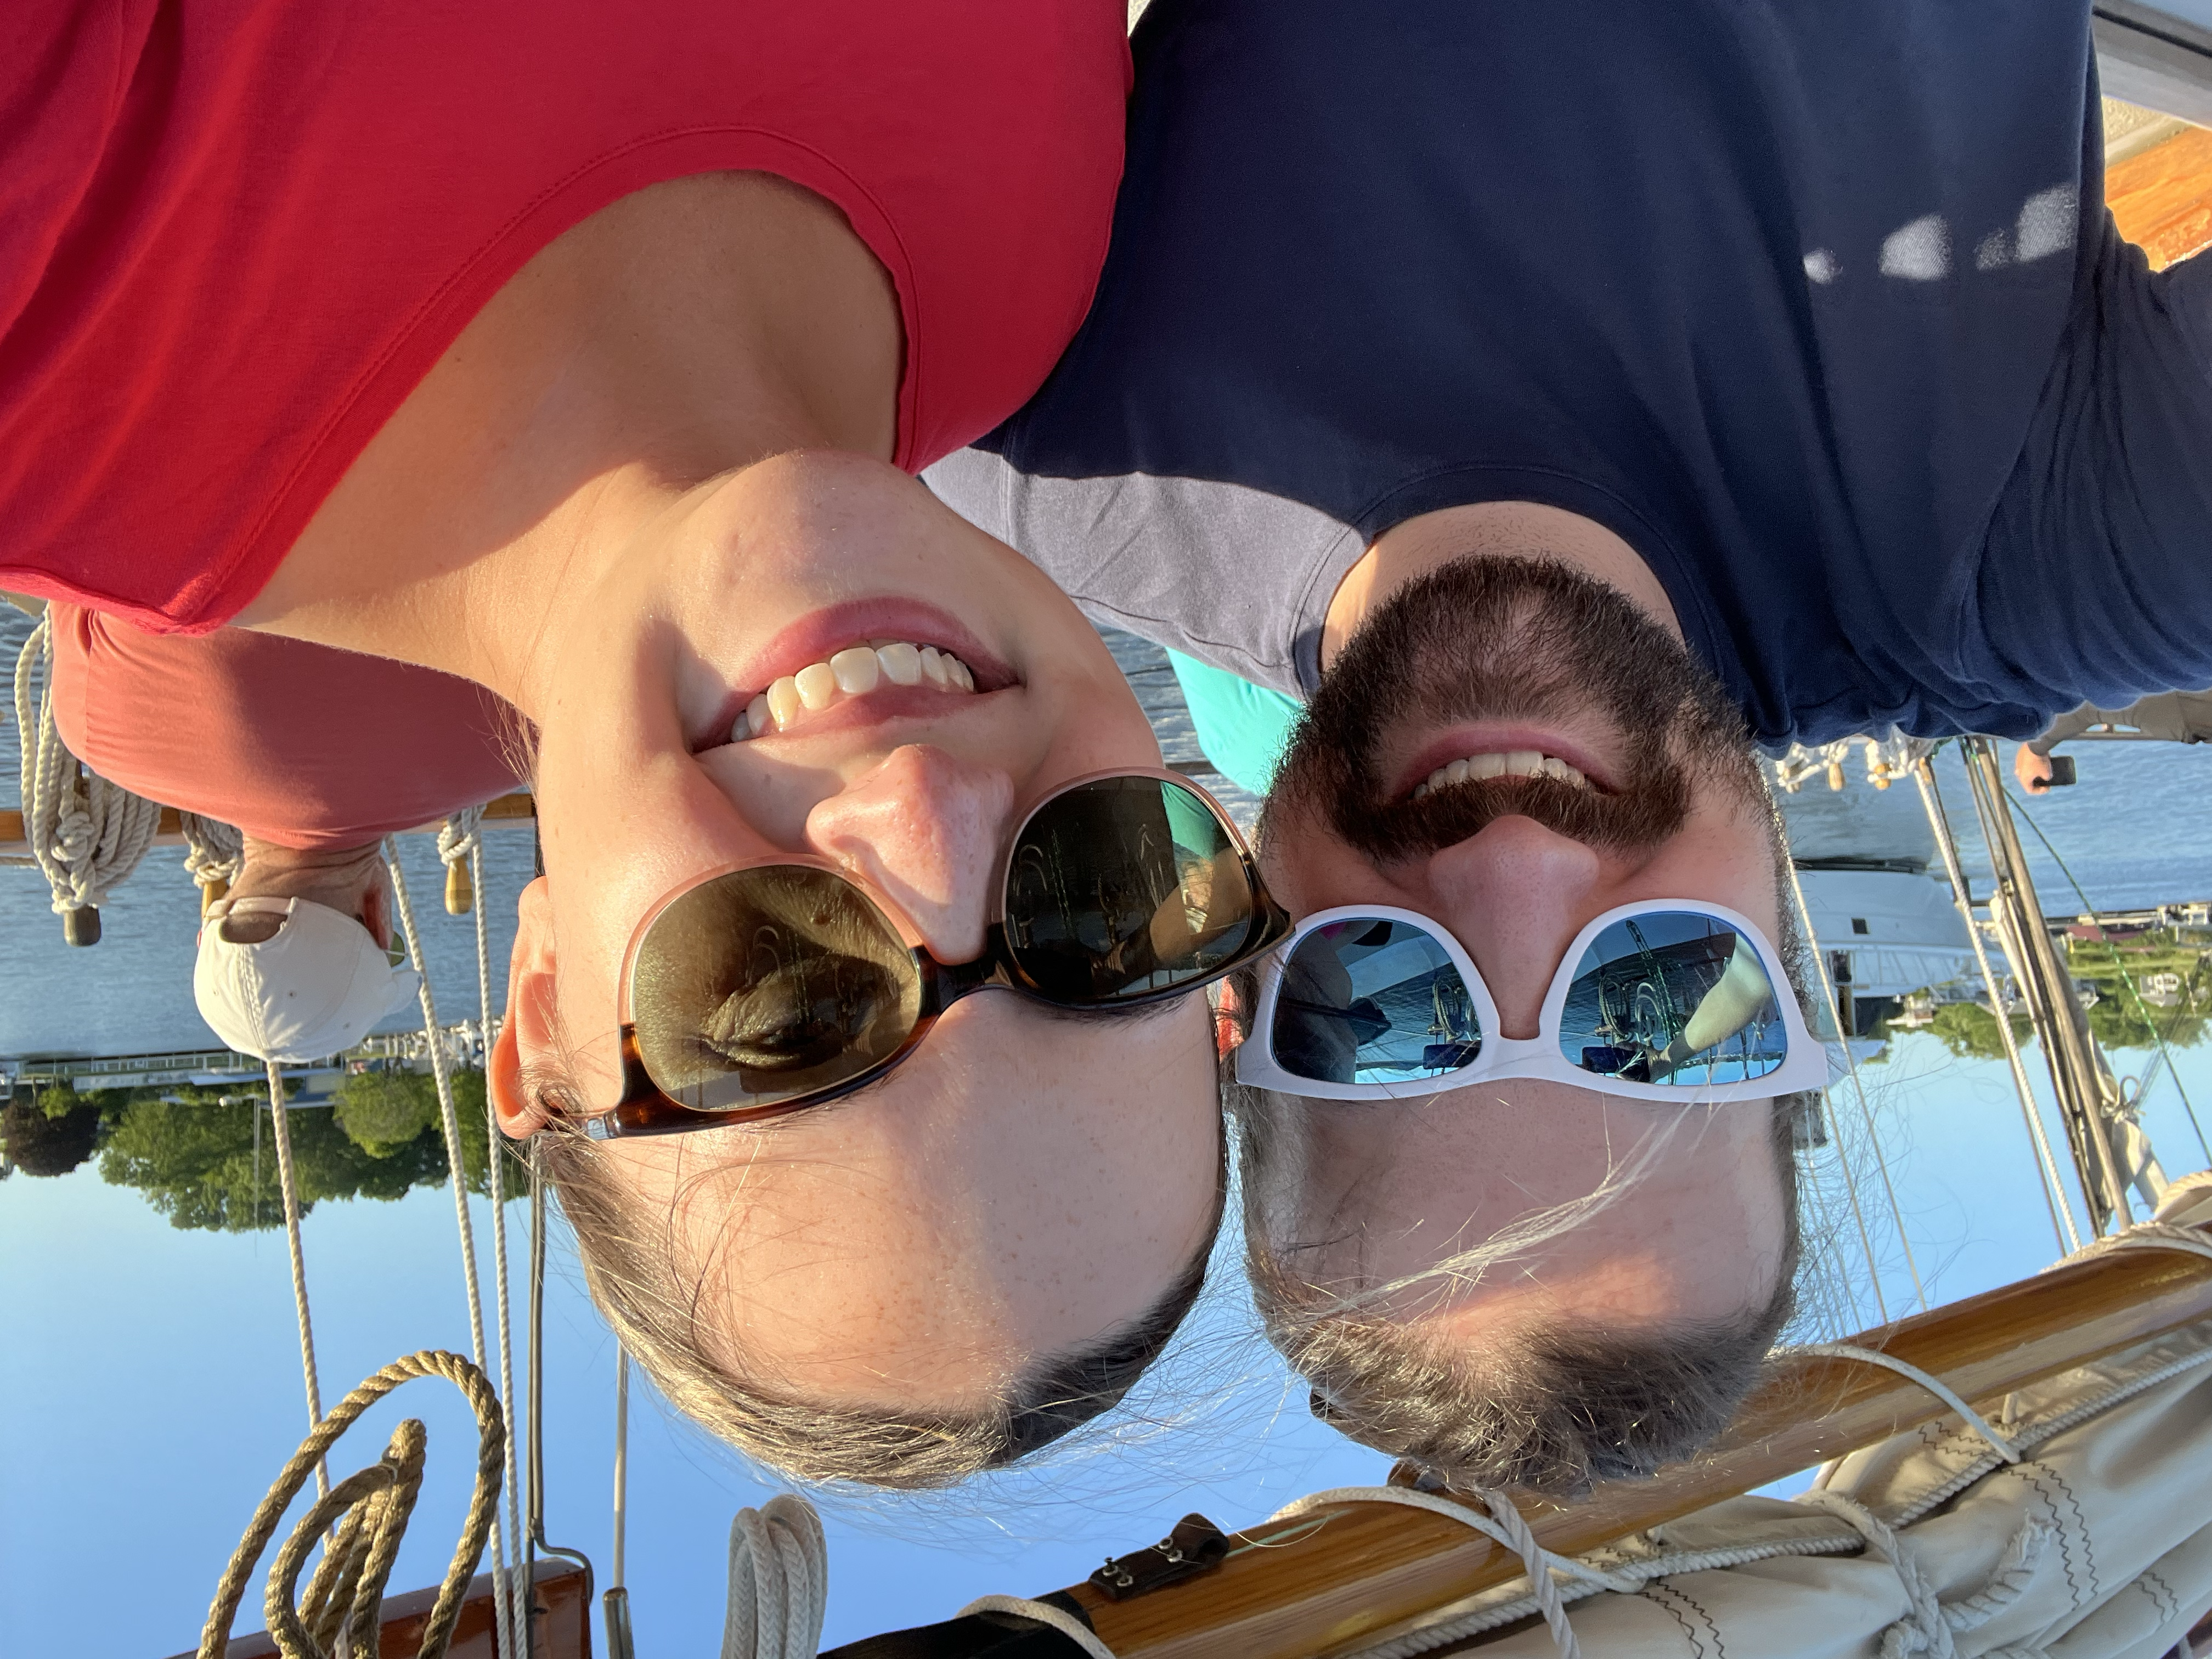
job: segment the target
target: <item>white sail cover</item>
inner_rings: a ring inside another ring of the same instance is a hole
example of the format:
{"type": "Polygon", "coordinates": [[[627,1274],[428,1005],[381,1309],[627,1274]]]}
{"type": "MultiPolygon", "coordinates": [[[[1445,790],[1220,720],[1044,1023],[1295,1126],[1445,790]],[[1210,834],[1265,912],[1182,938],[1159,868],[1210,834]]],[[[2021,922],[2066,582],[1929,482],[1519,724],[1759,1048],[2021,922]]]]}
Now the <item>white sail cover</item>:
{"type": "MultiPolygon", "coordinates": [[[[1747,1497],[1722,1504],[1583,1559],[1642,1583],[1632,1594],[1559,1580],[1577,1641],[1590,1659],[1909,1659],[1921,1654],[2002,1659],[2160,1659],[2212,1608],[2212,1322],[2116,1354],[2000,1400],[1974,1402],[2021,1457],[2012,1464],[1954,1413],[1844,1458],[1795,1503],[1747,1497]]],[[[1359,1659],[1387,1659],[1449,1650],[1524,1659],[1556,1659],[1559,1650],[1522,1579],[1399,1626],[1360,1651],[1359,1659]]],[[[2160,1223],[2212,1223],[2212,1187],[2200,1176],[2172,1189],[2160,1223]]],[[[2129,1241],[2131,1248],[2166,1247],[2156,1223],[2129,1241]]]]}

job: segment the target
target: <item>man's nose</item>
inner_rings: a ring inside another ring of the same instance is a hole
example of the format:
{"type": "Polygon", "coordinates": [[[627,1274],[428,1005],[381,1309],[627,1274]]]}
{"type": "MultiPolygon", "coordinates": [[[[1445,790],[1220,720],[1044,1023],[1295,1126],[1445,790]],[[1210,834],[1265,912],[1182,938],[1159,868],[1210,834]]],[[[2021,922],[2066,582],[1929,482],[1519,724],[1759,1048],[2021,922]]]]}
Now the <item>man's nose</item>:
{"type": "Polygon", "coordinates": [[[1522,816],[1496,818],[1478,834],[1434,854],[1425,870],[1433,915],[1449,927],[1473,957],[1497,1004],[1504,1036],[1523,1039],[1537,1036],[1542,1000],[1565,950],[1588,915],[1602,868],[1600,855],[1589,847],[1522,816]]]}
{"type": "Polygon", "coordinates": [[[946,963],[971,961],[981,953],[991,899],[990,884],[1009,827],[1014,792],[1008,775],[925,744],[897,748],[877,769],[812,808],[805,822],[809,845],[862,874],[900,904],[919,928],[930,954],[946,963]]]}

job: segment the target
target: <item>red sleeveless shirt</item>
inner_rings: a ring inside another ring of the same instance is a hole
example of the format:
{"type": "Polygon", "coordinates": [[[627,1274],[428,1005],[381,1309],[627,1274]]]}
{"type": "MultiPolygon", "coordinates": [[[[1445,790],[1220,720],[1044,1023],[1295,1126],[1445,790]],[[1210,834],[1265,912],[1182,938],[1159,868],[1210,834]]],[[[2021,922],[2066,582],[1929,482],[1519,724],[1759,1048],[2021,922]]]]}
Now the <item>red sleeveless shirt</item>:
{"type": "Polygon", "coordinates": [[[707,171],[775,173],[838,205],[896,283],[905,335],[896,461],[915,472],[1010,415],[1041,383],[1087,309],[1109,231],[1129,75],[1123,0],[10,0],[0,16],[0,587],[84,604],[157,631],[204,631],[239,611],[262,586],[330,489],[470,319],[539,248],[596,210],[652,183],[707,171]]]}

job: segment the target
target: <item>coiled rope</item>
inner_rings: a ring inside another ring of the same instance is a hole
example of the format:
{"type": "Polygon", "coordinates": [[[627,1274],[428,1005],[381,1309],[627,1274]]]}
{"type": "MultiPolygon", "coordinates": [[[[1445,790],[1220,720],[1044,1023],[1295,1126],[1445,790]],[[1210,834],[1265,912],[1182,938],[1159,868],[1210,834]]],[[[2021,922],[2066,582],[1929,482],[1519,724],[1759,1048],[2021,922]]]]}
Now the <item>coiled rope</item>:
{"type": "MultiPolygon", "coordinates": [[[[33,860],[49,882],[55,913],[97,909],[143,860],[160,829],[161,806],[90,771],[67,750],[54,720],[52,690],[53,654],[51,617],[41,616],[17,656],[13,681],[25,839],[33,860]]],[[[244,836],[232,825],[193,812],[179,814],[188,847],[183,866],[203,890],[203,908],[235,880],[243,860],[244,836]]]]}
{"type": "Polygon", "coordinates": [[[721,1659],[816,1659],[824,1616],[828,1578],[826,1542],[819,1517],[811,1503],[793,1494],[780,1494],[759,1510],[741,1509],[733,1520],[729,1547],[729,1589],[721,1659]]]}
{"type": "MultiPolygon", "coordinates": [[[[488,1364],[484,1321],[457,1112],[453,1092],[449,1061],[436,1015],[426,957],[422,951],[403,869],[390,837],[384,843],[384,858],[393,887],[410,962],[419,978],[419,998],[449,1164],[449,1184],[454,1200],[474,1361],[480,1370],[488,1364]]],[[[512,1546],[516,1561],[522,1559],[524,1541],[514,1523],[503,1529],[495,1522],[491,1534],[497,1639],[501,1654],[517,1653],[514,1635],[518,1612],[527,1620],[526,1585],[518,1589],[510,1581],[507,1567],[507,1548],[512,1546]]],[[[499,1146],[495,1140],[489,1151],[495,1170],[499,1146]]],[[[503,1219],[494,1212],[497,1236],[503,1237],[503,1219]]]]}
{"type": "Polygon", "coordinates": [[[33,858],[49,882],[55,914],[96,909],[142,860],[159,828],[160,807],[85,769],[63,744],[54,721],[52,693],[52,617],[42,615],[18,655],[14,675],[14,703],[19,733],[20,774],[25,839],[33,858]]]}
{"type": "Polygon", "coordinates": [[[188,846],[183,868],[201,889],[203,916],[210,904],[222,897],[239,875],[244,862],[244,836],[239,830],[218,820],[182,811],[179,814],[188,846]]]}
{"type": "MultiPolygon", "coordinates": [[[[319,1499],[295,1526],[271,1565],[264,1602],[270,1633],[286,1659],[327,1659],[343,1627],[353,1654],[376,1654],[381,1595],[420,1486],[426,1437],[419,1420],[403,1421],[380,1463],[357,1472],[319,1499]],[[298,1575],[318,1536],[335,1523],[337,1528],[301,1606],[293,1601],[298,1575]]],[[[396,1360],[361,1383],[311,1431],[264,1496],[219,1583],[198,1649],[198,1659],[224,1659],[231,1626],[253,1568],[312,1469],[367,1408],[410,1379],[435,1376],[452,1382],[468,1398],[480,1430],[476,1483],[464,1527],[417,1650],[417,1659],[441,1659],[451,1641],[468,1586],[495,1517],[507,1430],[498,1398],[483,1370],[449,1352],[424,1351],[396,1360]]]]}

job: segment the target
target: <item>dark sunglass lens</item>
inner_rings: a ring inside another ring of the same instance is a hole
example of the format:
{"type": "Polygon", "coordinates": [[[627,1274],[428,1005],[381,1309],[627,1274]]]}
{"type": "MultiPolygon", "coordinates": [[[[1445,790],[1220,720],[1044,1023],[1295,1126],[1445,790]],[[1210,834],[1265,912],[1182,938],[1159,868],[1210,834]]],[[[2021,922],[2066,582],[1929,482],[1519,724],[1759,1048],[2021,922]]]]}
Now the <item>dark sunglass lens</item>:
{"type": "Polygon", "coordinates": [[[891,925],[859,889],[829,872],[796,866],[732,872],[684,894],[655,921],[641,944],[633,975],[631,1002],[640,1055],[654,1085],[682,1104],[702,1109],[733,1109],[779,1103],[848,1081],[895,1053],[915,1027],[921,984],[912,954],[891,925]]]}
{"type": "Polygon", "coordinates": [[[1583,952],[1565,1000],[1559,1041],[1567,1061],[1586,1072],[1639,1083],[1692,1088],[1758,1080],[1779,1069],[1787,1056],[1789,1036],[1773,982],[1753,942],[1718,916],[1687,911],[1638,915],[1607,926],[1583,952]]]}
{"type": "Polygon", "coordinates": [[[1482,1032],[1466,982],[1441,943],[1419,928],[1386,920],[1353,919],[1324,925],[1301,939],[1285,964],[1270,1030],[1274,1059],[1282,1070],[1310,1080],[1359,1084],[1407,1082],[1443,1075],[1470,1066],[1481,1051],[1482,1032]]]}
{"type": "Polygon", "coordinates": [[[1024,824],[1012,853],[1005,901],[1006,942],[1016,963],[1036,992],[1068,1006],[1107,1004],[1197,982],[1234,958],[1255,921],[1255,895],[1236,842],[1200,795],[1164,780],[1133,776],[1098,780],[1052,799],[1024,824]]]}

